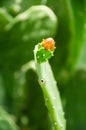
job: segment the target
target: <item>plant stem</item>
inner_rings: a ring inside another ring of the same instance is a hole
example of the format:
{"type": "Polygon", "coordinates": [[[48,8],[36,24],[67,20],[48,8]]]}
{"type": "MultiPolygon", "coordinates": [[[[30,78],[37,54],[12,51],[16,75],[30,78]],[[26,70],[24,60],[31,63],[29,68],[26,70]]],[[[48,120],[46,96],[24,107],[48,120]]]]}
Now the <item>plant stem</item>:
{"type": "Polygon", "coordinates": [[[35,60],[36,64],[36,71],[39,79],[39,83],[42,89],[44,95],[45,101],[45,103],[50,113],[53,124],[55,130],[65,130],[66,128],[66,122],[64,118],[64,113],[62,107],[61,101],[58,89],[57,88],[56,82],[53,75],[50,65],[48,61],[42,63],[38,63],[36,58],[37,46],[36,47],[34,51],[35,60]]]}

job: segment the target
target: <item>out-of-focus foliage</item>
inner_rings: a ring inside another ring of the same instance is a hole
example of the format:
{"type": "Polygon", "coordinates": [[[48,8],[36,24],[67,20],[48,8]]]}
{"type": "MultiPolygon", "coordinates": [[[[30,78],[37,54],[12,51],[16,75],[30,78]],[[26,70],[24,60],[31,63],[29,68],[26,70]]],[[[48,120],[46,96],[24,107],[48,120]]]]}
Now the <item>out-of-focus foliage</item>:
{"type": "Polygon", "coordinates": [[[1,107],[0,109],[0,130],[9,130],[7,129],[12,130],[18,130],[17,126],[15,125],[13,121],[11,116],[9,116],[1,107]]]}
{"type": "Polygon", "coordinates": [[[0,106],[4,106],[4,109],[0,109],[0,130],[17,130],[16,124],[18,125],[20,130],[51,130],[51,121],[44,103],[43,95],[37,81],[37,77],[33,71],[29,70],[26,72],[22,71],[21,67],[28,62],[34,58],[33,53],[34,45],[41,41],[43,38],[52,37],[56,40],[56,45],[57,47],[55,52],[55,56],[50,60],[54,73],[55,77],[58,82],[59,88],[61,95],[66,118],[67,122],[67,130],[86,130],[86,105],[85,101],[86,95],[86,50],[85,52],[86,44],[86,0],[54,0],[56,1],[50,0],[48,1],[46,0],[2,0],[0,2],[0,106]],[[5,113],[4,110],[7,111],[9,114],[5,113]],[[12,115],[13,119],[8,115],[12,115]],[[9,121],[12,120],[12,123],[9,121]]]}
{"type": "Polygon", "coordinates": [[[2,68],[2,70],[4,66],[5,67],[9,69],[9,68],[11,69],[12,67],[12,71],[18,69],[25,63],[33,58],[33,54],[32,51],[34,47],[35,43],[36,42],[40,41],[42,38],[52,36],[55,34],[56,30],[57,23],[57,19],[55,15],[48,7],[44,6],[32,6],[27,10],[13,18],[9,16],[10,17],[5,16],[7,15],[6,9],[5,11],[2,7],[1,12],[1,28],[3,23],[3,28],[1,29],[0,36],[1,43],[3,43],[0,47],[0,65],[2,68]],[[4,52],[5,49],[5,54],[4,52]],[[4,23],[2,22],[4,21],[4,23]],[[24,51],[24,55],[23,53],[24,51]]]}

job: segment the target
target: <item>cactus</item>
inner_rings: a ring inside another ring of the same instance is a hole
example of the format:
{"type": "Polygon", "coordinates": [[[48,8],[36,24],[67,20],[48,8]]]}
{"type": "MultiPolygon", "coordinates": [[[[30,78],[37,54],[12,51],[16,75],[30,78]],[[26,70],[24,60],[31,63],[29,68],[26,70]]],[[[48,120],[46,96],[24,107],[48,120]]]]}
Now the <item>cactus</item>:
{"type": "Polygon", "coordinates": [[[50,58],[52,56],[53,54],[52,50],[48,49],[45,49],[42,45],[43,42],[41,42],[41,43],[35,46],[34,54],[35,58],[36,66],[36,70],[38,77],[40,86],[41,86],[44,96],[45,99],[45,103],[50,113],[52,120],[53,125],[55,130],[65,130],[66,124],[64,117],[64,113],[62,107],[61,99],[60,98],[59,91],[56,85],[56,82],[53,75],[50,65],[48,61],[48,58],[50,58]],[[50,51],[52,55],[51,54],[50,57],[49,56],[49,55],[45,54],[48,52],[46,51],[50,51]],[[39,55],[39,59],[37,58],[39,55]],[[44,59],[43,57],[44,55],[44,59]],[[44,60],[45,59],[47,60],[44,60]]]}

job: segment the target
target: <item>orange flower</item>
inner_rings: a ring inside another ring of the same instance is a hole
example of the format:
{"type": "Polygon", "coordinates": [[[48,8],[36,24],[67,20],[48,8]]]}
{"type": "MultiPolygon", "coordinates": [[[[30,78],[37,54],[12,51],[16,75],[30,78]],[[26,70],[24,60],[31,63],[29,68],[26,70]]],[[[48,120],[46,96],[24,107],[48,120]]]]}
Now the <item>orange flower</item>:
{"type": "Polygon", "coordinates": [[[43,45],[44,49],[48,50],[48,49],[52,51],[56,48],[55,46],[55,42],[53,38],[46,38],[48,39],[44,39],[42,42],[42,47],[43,45]]]}

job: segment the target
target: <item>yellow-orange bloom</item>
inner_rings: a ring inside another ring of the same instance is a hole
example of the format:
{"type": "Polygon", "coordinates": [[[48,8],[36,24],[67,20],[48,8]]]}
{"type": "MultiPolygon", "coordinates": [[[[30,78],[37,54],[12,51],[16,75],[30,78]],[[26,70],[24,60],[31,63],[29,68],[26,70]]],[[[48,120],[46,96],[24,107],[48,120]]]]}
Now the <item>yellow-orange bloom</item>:
{"type": "Polygon", "coordinates": [[[48,39],[44,39],[42,42],[42,47],[43,45],[44,49],[53,51],[56,47],[55,46],[55,42],[53,38],[46,38],[48,39]]]}

